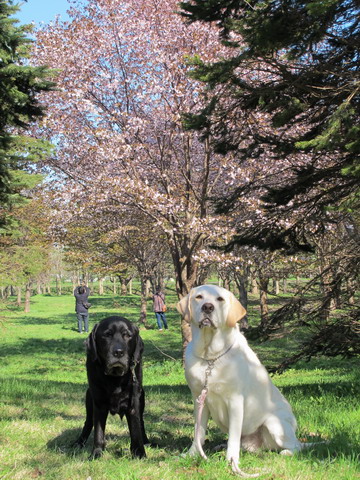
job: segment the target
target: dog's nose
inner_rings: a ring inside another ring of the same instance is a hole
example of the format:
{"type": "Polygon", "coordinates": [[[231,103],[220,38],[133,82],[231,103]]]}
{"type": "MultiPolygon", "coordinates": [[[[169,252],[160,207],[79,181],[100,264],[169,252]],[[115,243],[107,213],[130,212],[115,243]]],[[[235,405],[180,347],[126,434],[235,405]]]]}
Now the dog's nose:
{"type": "Polygon", "coordinates": [[[214,310],[214,305],[211,303],[204,303],[202,307],[203,308],[201,308],[204,313],[209,314],[213,312],[214,310]]]}
{"type": "Polygon", "coordinates": [[[113,355],[118,358],[122,357],[124,355],[124,351],[120,348],[118,348],[113,350],[113,355]]]}

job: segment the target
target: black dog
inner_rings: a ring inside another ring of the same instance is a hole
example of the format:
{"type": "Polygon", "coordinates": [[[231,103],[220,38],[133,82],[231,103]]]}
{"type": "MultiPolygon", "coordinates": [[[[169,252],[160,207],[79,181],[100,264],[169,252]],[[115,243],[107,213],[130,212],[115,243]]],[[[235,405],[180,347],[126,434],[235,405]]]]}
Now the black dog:
{"type": "Polygon", "coordinates": [[[86,364],[89,388],[86,393],[86,420],[81,435],[74,444],[83,448],[94,426],[94,443],[91,458],[97,458],[101,456],[105,446],[105,427],[108,413],[119,414],[122,419],[125,414],[127,420],[131,439],[131,452],[133,456],[142,458],[146,456],[144,446],[148,441],[145,431],[143,416],[145,398],[142,386],[142,355],[144,346],[137,327],[124,317],[113,316],[104,319],[95,325],[86,342],[87,350],[87,360],[86,364]]]}

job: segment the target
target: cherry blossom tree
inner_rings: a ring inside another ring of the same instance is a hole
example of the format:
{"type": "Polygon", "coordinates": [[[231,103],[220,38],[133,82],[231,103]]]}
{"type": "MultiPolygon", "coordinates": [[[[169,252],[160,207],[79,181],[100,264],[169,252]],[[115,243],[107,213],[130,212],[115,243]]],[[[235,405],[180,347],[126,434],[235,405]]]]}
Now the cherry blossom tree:
{"type": "MultiPolygon", "coordinates": [[[[199,52],[210,61],[222,52],[223,48],[211,26],[185,26],[177,12],[177,3],[173,0],[138,1],[90,0],[83,6],[76,4],[70,11],[71,21],[67,23],[56,22],[38,32],[34,60],[58,70],[58,90],[46,96],[48,116],[36,133],[53,141],[57,146],[56,154],[48,160],[46,167],[54,170],[54,201],[62,213],[54,221],[54,228],[63,230],[75,215],[87,215],[89,229],[100,229],[110,232],[126,226],[127,217],[123,212],[136,210],[151,221],[153,230],[160,232],[169,249],[174,266],[177,293],[181,297],[197,282],[199,267],[197,253],[208,244],[224,235],[226,219],[214,216],[211,198],[223,193],[226,188],[243,175],[243,169],[239,169],[231,155],[225,157],[213,154],[208,141],[200,142],[197,132],[184,132],[182,124],[182,113],[194,107],[199,100],[202,86],[188,77],[187,59],[199,52]]],[[[184,325],[184,337],[189,336],[184,325]]]]}

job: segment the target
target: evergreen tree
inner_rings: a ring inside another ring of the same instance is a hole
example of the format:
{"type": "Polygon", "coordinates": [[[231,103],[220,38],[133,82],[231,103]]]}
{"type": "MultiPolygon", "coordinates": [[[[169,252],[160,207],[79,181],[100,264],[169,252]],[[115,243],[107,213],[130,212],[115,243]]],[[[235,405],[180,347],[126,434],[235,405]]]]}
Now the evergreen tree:
{"type": "MultiPolygon", "coordinates": [[[[232,49],[231,58],[207,65],[198,58],[193,59],[194,66],[193,77],[208,83],[210,101],[200,113],[184,116],[187,127],[203,130],[204,136],[210,136],[217,151],[224,153],[233,150],[243,159],[260,156],[265,144],[278,159],[301,152],[315,156],[331,155],[331,162],[314,167],[314,162],[295,167],[289,181],[278,186],[267,186],[266,202],[276,207],[286,205],[298,195],[307,192],[326,181],[330,185],[325,194],[316,199],[316,208],[344,203],[352,208],[358,207],[359,195],[358,185],[360,174],[359,154],[360,150],[360,129],[359,125],[360,103],[359,51],[360,43],[360,10],[358,0],[299,1],[285,0],[275,2],[271,0],[194,0],[182,3],[182,13],[188,21],[216,22],[224,42],[232,49]],[[257,129],[251,113],[262,114],[271,121],[272,129],[257,129]]],[[[271,233],[273,246],[288,246],[296,241],[292,232],[288,232],[288,243],[284,239],[284,231],[279,234],[278,242],[274,241],[276,231],[271,233]]],[[[223,204],[229,208],[244,190],[239,189],[223,204]]],[[[259,231],[255,238],[269,238],[268,233],[259,231]]]]}
{"type": "MultiPolygon", "coordinates": [[[[50,72],[46,67],[31,66],[28,61],[32,41],[27,36],[31,30],[32,26],[17,26],[18,21],[12,16],[19,10],[11,0],[0,0],[0,127],[0,203],[7,203],[12,190],[11,170],[21,168],[25,163],[31,161],[36,150],[42,151],[43,147],[40,142],[24,138],[20,134],[33,122],[43,116],[44,110],[38,99],[39,93],[51,90],[55,85],[49,80],[50,72]]],[[[0,222],[4,222],[4,216],[1,217],[0,222]]]]}
{"type": "Polygon", "coordinates": [[[306,1],[284,0],[192,0],[182,3],[182,15],[190,22],[211,22],[217,25],[222,38],[231,53],[227,58],[208,65],[197,57],[192,59],[193,67],[192,76],[208,84],[207,96],[202,110],[185,115],[185,125],[202,131],[204,137],[211,140],[216,151],[224,153],[233,151],[245,167],[250,163],[257,166],[257,172],[220,202],[220,211],[239,210],[238,231],[231,244],[250,245],[267,249],[283,249],[289,252],[315,249],[320,256],[323,249],[321,273],[272,317],[262,335],[266,337],[283,326],[287,321],[309,326],[312,332],[298,353],[283,363],[281,370],[300,358],[319,354],[352,356],[360,352],[360,311],[346,285],[357,285],[360,265],[359,247],[360,239],[359,207],[360,99],[359,53],[360,41],[360,10],[358,0],[312,0],[306,1]],[[317,303],[310,309],[307,300],[319,283],[323,287],[317,303]],[[250,198],[257,206],[254,215],[247,214],[250,198]],[[342,305],[343,311],[331,314],[332,304],[342,305]]]}

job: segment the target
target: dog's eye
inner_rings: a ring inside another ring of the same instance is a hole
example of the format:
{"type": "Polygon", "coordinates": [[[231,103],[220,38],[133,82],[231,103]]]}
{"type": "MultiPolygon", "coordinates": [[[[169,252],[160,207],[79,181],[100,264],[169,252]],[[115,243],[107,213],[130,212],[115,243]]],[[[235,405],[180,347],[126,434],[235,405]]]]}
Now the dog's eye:
{"type": "Polygon", "coordinates": [[[226,300],[222,297],[218,297],[217,300],[220,302],[222,302],[226,300]]]}
{"type": "Polygon", "coordinates": [[[124,339],[131,339],[132,335],[128,332],[124,332],[122,335],[124,339]]]}
{"type": "Polygon", "coordinates": [[[108,330],[110,331],[105,331],[103,336],[106,337],[111,337],[112,335],[112,331],[108,330]]]}
{"type": "Polygon", "coordinates": [[[199,296],[198,294],[195,298],[200,300],[204,297],[203,296],[199,294],[199,296]]]}

